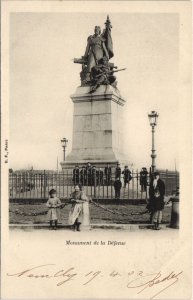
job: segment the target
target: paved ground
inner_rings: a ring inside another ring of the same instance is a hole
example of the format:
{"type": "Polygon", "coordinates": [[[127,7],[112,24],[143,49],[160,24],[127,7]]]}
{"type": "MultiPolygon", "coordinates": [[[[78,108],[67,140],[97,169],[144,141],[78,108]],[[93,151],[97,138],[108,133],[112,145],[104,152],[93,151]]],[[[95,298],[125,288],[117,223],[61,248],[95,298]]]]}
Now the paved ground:
{"type": "Polygon", "coordinates": [[[122,233],[126,232],[132,235],[135,234],[140,237],[141,236],[147,235],[151,237],[151,236],[155,236],[155,234],[160,236],[166,236],[169,232],[173,234],[171,235],[177,236],[179,232],[179,230],[171,228],[167,226],[162,226],[161,230],[157,231],[154,230],[146,227],[146,229],[144,226],[143,230],[138,230],[139,228],[132,226],[131,226],[126,229],[122,231],[122,228],[108,228],[110,229],[100,227],[96,228],[92,228],[92,229],[88,231],[74,232],[73,230],[69,229],[64,230],[62,229],[55,230],[51,230],[44,228],[40,230],[35,230],[32,228],[27,228],[24,230],[20,228],[11,227],[13,228],[10,232],[11,236],[17,237],[18,236],[24,236],[27,234],[29,234],[31,238],[36,236],[41,237],[52,237],[54,234],[54,238],[61,237],[63,237],[65,233],[66,234],[70,234],[71,238],[75,237],[75,238],[87,235],[94,238],[96,233],[100,235],[100,233],[104,234],[104,236],[109,236],[117,232],[122,232],[122,233]]]}

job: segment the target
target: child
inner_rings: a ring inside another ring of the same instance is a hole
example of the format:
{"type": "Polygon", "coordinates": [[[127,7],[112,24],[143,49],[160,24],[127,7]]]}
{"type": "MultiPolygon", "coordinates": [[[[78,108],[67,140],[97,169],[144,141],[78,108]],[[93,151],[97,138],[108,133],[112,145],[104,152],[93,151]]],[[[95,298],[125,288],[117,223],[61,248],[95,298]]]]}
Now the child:
{"type": "Polygon", "coordinates": [[[115,194],[115,199],[120,199],[120,193],[122,185],[122,184],[119,177],[118,176],[115,180],[114,184],[115,194]]]}
{"type": "Polygon", "coordinates": [[[50,197],[47,202],[46,206],[49,208],[48,215],[50,222],[50,229],[54,229],[55,230],[57,229],[57,225],[60,213],[61,202],[59,198],[56,197],[56,190],[52,189],[49,192],[50,197]],[[54,223],[54,228],[53,225],[53,221],[54,223]]]}

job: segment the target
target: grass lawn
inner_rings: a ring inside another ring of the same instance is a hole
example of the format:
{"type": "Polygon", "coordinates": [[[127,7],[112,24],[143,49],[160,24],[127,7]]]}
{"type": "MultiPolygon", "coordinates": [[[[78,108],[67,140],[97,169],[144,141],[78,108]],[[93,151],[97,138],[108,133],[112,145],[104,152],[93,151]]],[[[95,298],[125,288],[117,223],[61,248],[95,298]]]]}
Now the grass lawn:
{"type": "MultiPolygon", "coordinates": [[[[47,210],[45,204],[24,204],[10,203],[9,222],[12,224],[36,224],[47,223],[48,221],[47,215],[43,215],[35,216],[33,214],[40,212],[47,210]],[[14,213],[15,209],[16,211],[24,213],[23,215],[18,214],[14,213]],[[32,214],[32,216],[24,216],[25,212],[27,214],[32,214]]],[[[148,223],[150,217],[148,213],[141,215],[123,216],[111,213],[100,208],[95,206],[91,202],[90,207],[90,214],[91,224],[105,224],[103,223],[112,224],[121,224],[144,223],[148,223]]],[[[146,205],[126,205],[116,204],[109,204],[101,205],[108,209],[121,213],[128,214],[134,213],[138,213],[142,212],[146,210],[146,205]]],[[[66,205],[61,211],[61,218],[60,222],[64,224],[68,224],[68,216],[70,208],[70,205],[66,205]]],[[[166,206],[163,212],[163,219],[162,223],[169,223],[171,215],[171,207],[166,206]]]]}

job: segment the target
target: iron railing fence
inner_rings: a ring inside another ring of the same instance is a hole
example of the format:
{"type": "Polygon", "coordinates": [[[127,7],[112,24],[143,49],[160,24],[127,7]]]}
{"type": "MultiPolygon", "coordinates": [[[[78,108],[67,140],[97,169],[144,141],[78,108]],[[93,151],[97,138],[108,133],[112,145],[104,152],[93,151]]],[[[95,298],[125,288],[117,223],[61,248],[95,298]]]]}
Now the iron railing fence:
{"type": "MultiPolygon", "coordinates": [[[[111,199],[115,197],[114,185],[115,179],[115,175],[104,176],[104,173],[86,174],[83,176],[73,176],[72,171],[56,172],[48,172],[44,171],[40,173],[30,172],[13,172],[9,174],[9,199],[44,199],[48,198],[49,189],[55,188],[57,192],[57,196],[63,199],[67,199],[74,190],[74,185],[81,184],[88,196],[90,196],[95,199],[111,199]]],[[[131,174],[132,178],[125,188],[123,175],[121,175],[122,188],[120,194],[120,199],[146,199],[148,196],[148,186],[150,179],[149,174],[147,177],[147,187],[146,191],[142,191],[140,183],[140,173],[132,171],[131,174]]],[[[179,185],[179,172],[168,172],[167,170],[164,172],[160,172],[160,176],[166,184],[166,195],[170,195],[179,185]]]]}

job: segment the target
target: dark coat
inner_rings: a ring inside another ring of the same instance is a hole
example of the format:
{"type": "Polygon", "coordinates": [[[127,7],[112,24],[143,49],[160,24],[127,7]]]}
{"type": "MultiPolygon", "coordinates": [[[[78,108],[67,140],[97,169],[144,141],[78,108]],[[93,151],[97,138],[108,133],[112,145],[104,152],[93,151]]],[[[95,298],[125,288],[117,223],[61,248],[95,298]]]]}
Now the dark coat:
{"type": "Polygon", "coordinates": [[[73,168],[73,180],[74,184],[79,184],[79,178],[80,172],[79,168],[75,168],[74,170],[73,168]]]}
{"type": "Polygon", "coordinates": [[[111,167],[105,167],[104,172],[106,176],[106,177],[111,175],[112,173],[111,167]]]}
{"type": "Polygon", "coordinates": [[[120,180],[115,180],[114,185],[115,190],[120,190],[122,186],[122,184],[120,180]]]}
{"type": "Polygon", "coordinates": [[[115,178],[120,178],[121,176],[121,168],[120,167],[116,167],[115,172],[115,178]]]}
{"type": "Polygon", "coordinates": [[[103,181],[103,177],[104,173],[102,170],[98,170],[97,173],[97,180],[98,184],[102,185],[103,181]]]}
{"type": "Polygon", "coordinates": [[[127,183],[132,179],[131,172],[129,169],[124,169],[122,172],[122,173],[124,177],[124,182],[127,183]]]}
{"type": "Polygon", "coordinates": [[[80,171],[80,179],[81,183],[85,185],[87,182],[87,172],[86,168],[81,170],[80,171]]]}
{"type": "Polygon", "coordinates": [[[86,169],[86,173],[87,177],[88,185],[91,185],[92,181],[92,170],[93,172],[91,165],[89,168],[87,165],[86,169]]]}
{"type": "Polygon", "coordinates": [[[141,171],[140,174],[140,185],[147,185],[147,178],[148,172],[146,171],[141,171]]]}
{"type": "Polygon", "coordinates": [[[150,200],[148,206],[146,207],[152,211],[158,210],[162,210],[164,207],[164,200],[165,190],[165,186],[164,182],[160,179],[158,179],[156,188],[154,188],[153,183],[153,179],[150,183],[149,192],[149,196],[150,200]]]}

